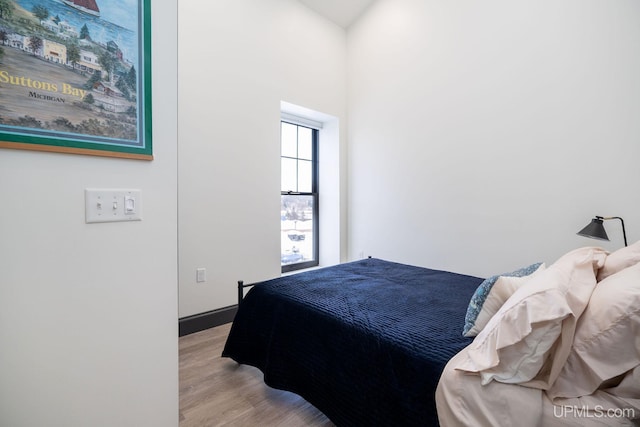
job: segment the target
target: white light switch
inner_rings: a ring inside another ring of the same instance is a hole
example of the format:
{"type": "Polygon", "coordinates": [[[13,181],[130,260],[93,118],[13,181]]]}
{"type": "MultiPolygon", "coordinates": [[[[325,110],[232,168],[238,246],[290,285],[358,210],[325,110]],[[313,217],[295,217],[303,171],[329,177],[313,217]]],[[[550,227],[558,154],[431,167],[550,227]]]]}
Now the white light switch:
{"type": "Polygon", "coordinates": [[[125,195],[124,200],[124,209],[125,215],[134,215],[136,211],[136,200],[135,196],[129,195],[125,195]]]}
{"type": "Polygon", "coordinates": [[[141,190],[114,189],[85,189],[85,223],[129,221],[139,221],[142,219],[141,214],[141,190]]]}
{"type": "Polygon", "coordinates": [[[206,280],[206,269],[204,268],[197,268],[196,271],[196,282],[200,283],[201,282],[205,282],[206,280]]]}

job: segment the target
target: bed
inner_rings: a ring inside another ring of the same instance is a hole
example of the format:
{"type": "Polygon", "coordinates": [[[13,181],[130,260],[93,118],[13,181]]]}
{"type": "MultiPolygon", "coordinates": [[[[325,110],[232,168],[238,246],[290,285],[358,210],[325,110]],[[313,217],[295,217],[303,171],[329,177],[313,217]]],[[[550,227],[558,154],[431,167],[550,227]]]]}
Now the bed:
{"type": "Polygon", "coordinates": [[[222,355],[260,369],[268,386],[294,392],[313,404],[338,426],[378,426],[549,425],[631,425],[640,413],[640,368],[640,309],[640,242],[607,265],[608,254],[600,248],[581,248],[565,255],[548,268],[540,263],[487,279],[371,258],[265,281],[252,287],[241,301],[222,355]],[[610,331],[622,325],[615,342],[597,343],[603,329],[610,331]],[[469,315],[479,294],[484,300],[471,318],[478,330],[468,329],[469,315]],[[609,354],[612,345],[626,350],[609,354]],[[603,408],[609,409],[610,418],[601,417],[603,408]],[[605,269],[614,280],[603,281],[605,269]],[[597,300],[589,304],[593,292],[597,300]]]}
{"type": "Polygon", "coordinates": [[[441,373],[448,360],[472,341],[461,334],[465,312],[471,296],[483,278],[423,268],[371,258],[266,281],[250,289],[240,305],[229,335],[223,354],[239,363],[252,365],[262,370],[267,385],[297,393],[319,409],[338,426],[437,425],[434,393],[441,373]]]}

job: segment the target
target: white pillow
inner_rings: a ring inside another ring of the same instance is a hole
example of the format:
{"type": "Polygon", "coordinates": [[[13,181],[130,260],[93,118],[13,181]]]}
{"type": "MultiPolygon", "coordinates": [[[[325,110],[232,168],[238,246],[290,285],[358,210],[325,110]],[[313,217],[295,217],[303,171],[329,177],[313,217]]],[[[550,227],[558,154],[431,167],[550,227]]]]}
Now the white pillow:
{"type": "Polygon", "coordinates": [[[601,281],[613,274],[623,270],[640,262],[640,240],[630,246],[624,247],[608,255],[603,266],[598,273],[597,281],[601,281]]]}
{"type": "Polygon", "coordinates": [[[474,337],[487,325],[489,321],[516,290],[538,273],[546,269],[545,264],[533,264],[537,268],[533,273],[526,276],[514,276],[510,275],[498,276],[484,299],[480,305],[480,310],[475,317],[472,322],[466,323],[463,335],[467,337],[474,337]]]}
{"type": "Polygon", "coordinates": [[[604,383],[640,365],[640,262],[610,276],[598,283],[584,312],[577,324],[573,345],[566,362],[554,384],[548,392],[550,398],[565,397],[578,397],[591,394],[604,383]]]}
{"type": "Polygon", "coordinates": [[[568,355],[574,333],[576,320],[582,313],[596,284],[596,271],[603,266],[606,253],[602,248],[587,247],[571,251],[517,289],[467,348],[466,355],[455,368],[463,371],[479,373],[483,385],[493,380],[508,383],[524,384],[531,387],[547,389],[558,374],[568,355]]]}

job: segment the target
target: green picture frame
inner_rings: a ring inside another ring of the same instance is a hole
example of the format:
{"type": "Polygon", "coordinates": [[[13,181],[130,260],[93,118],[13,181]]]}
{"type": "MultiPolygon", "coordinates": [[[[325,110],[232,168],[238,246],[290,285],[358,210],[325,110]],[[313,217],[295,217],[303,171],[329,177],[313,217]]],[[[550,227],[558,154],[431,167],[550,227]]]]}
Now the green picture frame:
{"type": "Polygon", "coordinates": [[[0,148],[32,150],[148,160],[153,160],[152,139],[151,80],[151,0],[0,0],[0,148]]]}

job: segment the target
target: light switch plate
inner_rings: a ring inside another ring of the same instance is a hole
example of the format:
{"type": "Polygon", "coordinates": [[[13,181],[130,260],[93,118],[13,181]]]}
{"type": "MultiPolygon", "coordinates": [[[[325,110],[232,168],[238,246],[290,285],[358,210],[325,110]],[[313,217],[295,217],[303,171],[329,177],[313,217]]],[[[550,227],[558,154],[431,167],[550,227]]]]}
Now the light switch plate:
{"type": "Polygon", "coordinates": [[[142,220],[142,209],[141,190],[133,189],[85,189],[85,223],[92,223],[128,221],[138,221],[142,220]]]}

